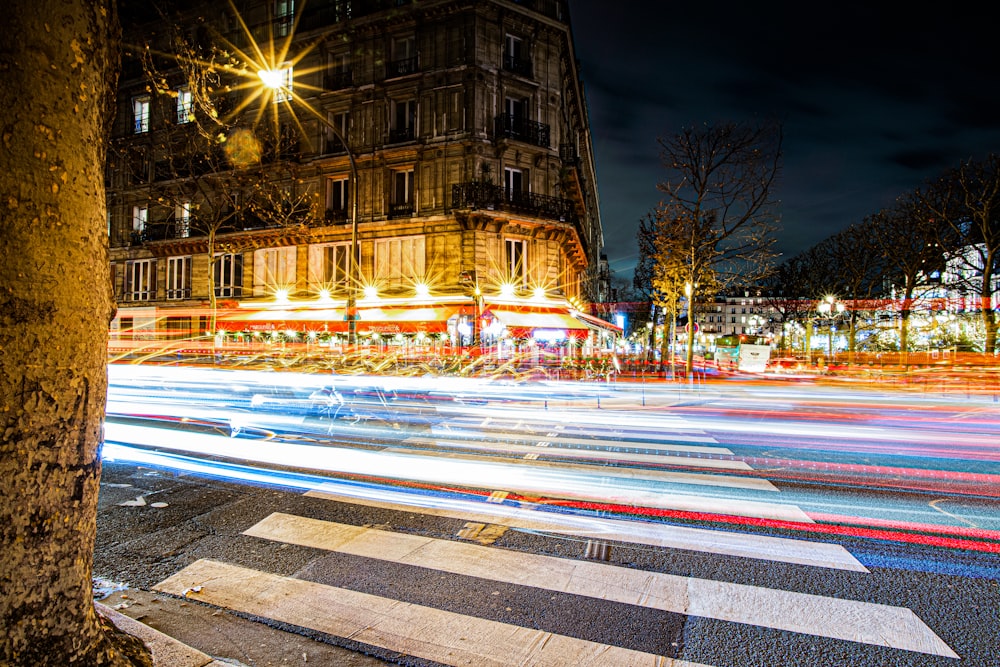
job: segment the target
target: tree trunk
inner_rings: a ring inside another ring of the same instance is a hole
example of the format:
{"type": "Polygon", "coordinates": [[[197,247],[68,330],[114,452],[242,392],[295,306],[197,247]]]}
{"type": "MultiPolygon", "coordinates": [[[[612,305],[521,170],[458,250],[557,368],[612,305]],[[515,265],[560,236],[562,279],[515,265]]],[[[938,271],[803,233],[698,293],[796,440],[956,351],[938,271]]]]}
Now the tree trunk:
{"type": "Polygon", "coordinates": [[[687,341],[686,364],[686,374],[688,378],[692,378],[694,370],[693,361],[693,351],[695,335],[694,326],[694,290],[692,289],[687,302],[687,341]]]}
{"type": "Polygon", "coordinates": [[[5,114],[0,153],[0,235],[5,256],[0,268],[0,557],[0,665],[128,665],[115,635],[106,632],[93,607],[91,574],[100,470],[100,444],[106,392],[107,330],[113,308],[108,265],[104,192],[105,125],[117,74],[117,20],[110,0],[13,0],[5,5],[5,25],[0,38],[0,98],[5,114]]]}

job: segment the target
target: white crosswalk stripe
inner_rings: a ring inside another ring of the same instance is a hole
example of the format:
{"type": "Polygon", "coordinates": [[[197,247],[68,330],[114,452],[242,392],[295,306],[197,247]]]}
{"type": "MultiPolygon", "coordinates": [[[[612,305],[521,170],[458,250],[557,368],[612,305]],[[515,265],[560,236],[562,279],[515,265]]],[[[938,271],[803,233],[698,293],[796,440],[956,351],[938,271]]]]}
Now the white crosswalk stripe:
{"type": "Polygon", "coordinates": [[[330,482],[304,495],[341,502],[483,523],[500,523],[514,528],[558,535],[572,535],[588,539],[598,539],[637,543],[657,547],[670,548],[860,572],[867,572],[866,568],[840,545],[827,543],[722,531],[658,523],[634,522],[619,519],[537,511],[529,505],[516,506],[489,504],[465,500],[424,497],[391,490],[384,490],[373,495],[370,490],[361,495],[354,485],[330,482]]]}
{"type": "Polygon", "coordinates": [[[437,609],[208,560],[199,560],[158,585],[156,590],[176,595],[185,595],[215,605],[298,626],[447,665],[494,667],[529,665],[536,667],[567,667],[593,665],[612,667],[708,667],[694,663],[437,609]]]}
{"type": "Polygon", "coordinates": [[[721,620],[951,657],[958,656],[908,609],[730,583],[623,568],[605,564],[509,551],[470,544],[333,523],[283,514],[273,514],[244,532],[251,536],[464,575],[721,620]]]}

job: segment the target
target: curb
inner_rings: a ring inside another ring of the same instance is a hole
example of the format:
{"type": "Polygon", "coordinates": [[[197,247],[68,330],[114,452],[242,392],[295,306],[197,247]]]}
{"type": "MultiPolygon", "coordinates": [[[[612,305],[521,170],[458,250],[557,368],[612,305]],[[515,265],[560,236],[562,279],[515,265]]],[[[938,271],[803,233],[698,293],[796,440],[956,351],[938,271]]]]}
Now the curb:
{"type": "Polygon", "coordinates": [[[152,655],[154,667],[234,667],[232,662],[220,662],[212,657],[119,612],[99,602],[95,602],[96,612],[114,624],[118,629],[143,641],[149,649],[152,655]]]}

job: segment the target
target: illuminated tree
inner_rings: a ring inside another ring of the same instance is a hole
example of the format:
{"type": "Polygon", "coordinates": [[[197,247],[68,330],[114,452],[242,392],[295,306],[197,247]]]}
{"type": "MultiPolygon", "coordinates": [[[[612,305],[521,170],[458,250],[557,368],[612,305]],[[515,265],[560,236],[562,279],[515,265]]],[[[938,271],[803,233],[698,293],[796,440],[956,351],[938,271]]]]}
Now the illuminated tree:
{"type": "Polygon", "coordinates": [[[114,4],[106,0],[13,0],[4,5],[5,22],[0,41],[0,100],[6,113],[0,167],[3,260],[0,267],[0,576],[0,665],[37,666],[151,664],[141,645],[110,632],[94,611],[91,577],[99,484],[101,431],[105,407],[107,332],[113,309],[107,250],[103,170],[110,106],[118,70],[117,23],[114,4]]]}
{"type": "Polygon", "coordinates": [[[777,220],[774,210],[773,189],[780,170],[782,133],[779,125],[726,124],[685,129],[673,137],[659,140],[662,162],[668,175],[657,187],[666,196],[651,215],[664,223],[657,226],[657,256],[668,259],[673,266],[664,272],[682,278],[687,298],[688,331],[686,368],[689,375],[693,368],[694,330],[694,303],[699,299],[738,284],[754,284],[769,272],[774,254],[772,250],[777,220]]]}

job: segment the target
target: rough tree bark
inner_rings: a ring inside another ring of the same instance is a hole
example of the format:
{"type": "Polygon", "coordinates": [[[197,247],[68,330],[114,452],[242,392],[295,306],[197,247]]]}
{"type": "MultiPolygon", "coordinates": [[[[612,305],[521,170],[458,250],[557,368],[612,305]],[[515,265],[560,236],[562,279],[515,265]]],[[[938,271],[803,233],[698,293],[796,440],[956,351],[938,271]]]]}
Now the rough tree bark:
{"type": "Polygon", "coordinates": [[[4,256],[0,268],[0,665],[131,665],[134,647],[104,626],[95,613],[90,586],[100,468],[99,450],[105,403],[107,327],[113,306],[109,283],[103,181],[106,127],[118,67],[117,20],[110,0],[9,0],[4,7],[4,30],[0,31],[0,108],[4,109],[0,142],[0,235],[4,256]]]}

